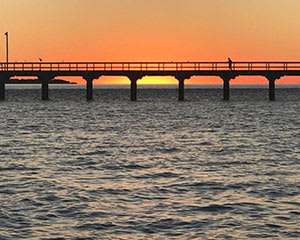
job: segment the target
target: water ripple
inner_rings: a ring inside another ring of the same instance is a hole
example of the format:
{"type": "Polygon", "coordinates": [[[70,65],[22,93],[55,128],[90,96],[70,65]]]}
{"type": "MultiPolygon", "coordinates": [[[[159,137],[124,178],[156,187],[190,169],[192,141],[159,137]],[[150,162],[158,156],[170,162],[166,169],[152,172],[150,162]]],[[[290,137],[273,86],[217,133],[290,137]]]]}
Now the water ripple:
{"type": "Polygon", "coordinates": [[[84,101],[85,89],[56,89],[51,92],[51,101],[39,101],[40,89],[8,89],[6,102],[1,103],[0,113],[3,117],[0,132],[0,239],[250,239],[300,239],[299,176],[300,95],[297,89],[278,89],[276,102],[266,102],[267,89],[232,89],[232,99],[229,103],[220,101],[221,89],[186,89],[187,102],[176,102],[176,89],[139,89],[139,102],[129,102],[129,89],[95,89],[95,101],[89,102],[84,101]]]}

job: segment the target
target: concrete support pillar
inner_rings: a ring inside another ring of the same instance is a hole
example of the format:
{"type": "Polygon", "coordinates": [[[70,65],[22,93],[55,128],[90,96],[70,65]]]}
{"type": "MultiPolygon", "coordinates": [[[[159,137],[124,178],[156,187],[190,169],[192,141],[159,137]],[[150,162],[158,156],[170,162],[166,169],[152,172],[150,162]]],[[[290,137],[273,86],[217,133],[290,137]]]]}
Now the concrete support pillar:
{"type": "Polygon", "coordinates": [[[0,77],[0,101],[3,100],[5,100],[5,84],[10,78],[10,76],[6,74],[1,74],[0,77]]]}
{"type": "Polygon", "coordinates": [[[91,74],[87,74],[82,76],[86,81],[86,99],[89,101],[93,100],[93,80],[96,79],[97,79],[101,76],[99,75],[91,74]]]}
{"type": "Polygon", "coordinates": [[[271,101],[275,101],[275,79],[269,79],[269,100],[271,101]]]}
{"type": "Polygon", "coordinates": [[[40,76],[38,77],[41,83],[42,87],[42,100],[49,100],[49,83],[52,79],[52,77],[46,76],[40,76]]]}
{"type": "Polygon", "coordinates": [[[178,100],[180,101],[184,101],[184,79],[178,79],[178,100]]]}
{"type": "Polygon", "coordinates": [[[131,101],[136,101],[137,99],[137,79],[132,78],[130,79],[131,83],[131,101]]]}
{"type": "Polygon", "coordinates": [[[223,78],[223,100],[228,101],[230,98],[230,79],[228,78],[223,78]]]}
{"type": "Polygon", "coordinates": [[[281,78],[282,76],[283,75],[269,73],[269,74],[264,76],[268,79],[269,83],[269,100],[271,101],[275,101],[275,81],[281,78]]]}
{"type": "Polygon", "coordinates": [[[86,99],[89,101],[93,100],[93,79],[91,78],[87,79],[86,80],[86,99]]]}
{"type": "Polygon", "coordinates": [[[184,101],[185,86],[184,83],[185,80],[190,78],[192,76],[188,74],[178,74],[174,76],[178,81],[178,100],[180,101],[184,101]]]}
{"type": "Polygon", "coordinates": [[[0,79],[0,100],[5,100],[5,79],[0,79]]]}
{"type": "Polygon", "coordinates": [[[132,75],[127,75],[127,76],[129,79],[131,83],[130,86],[130,97],[131,101],[136,101],[137,99],[137,81],[143,77],[143,75],[141,74],[130,74],[132,75]]]}

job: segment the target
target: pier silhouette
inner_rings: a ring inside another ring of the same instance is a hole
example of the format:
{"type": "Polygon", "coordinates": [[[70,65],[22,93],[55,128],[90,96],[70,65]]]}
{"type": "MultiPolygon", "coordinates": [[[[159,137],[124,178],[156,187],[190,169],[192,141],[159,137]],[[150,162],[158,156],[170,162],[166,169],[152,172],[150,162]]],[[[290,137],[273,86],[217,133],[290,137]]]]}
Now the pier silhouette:
{"type": "Polygon", "coordinates": [[[43,62],[28,62],[0,63],[0,100],[5,100],[5,83],[9,83],[10,77],[25,76],[33,76],[38,77],[42,85],[41,90],[42,100],[49,100],[49,89],[48,85],[51,80],[59,76],[81,76],[86,82],[86,100],[93,100],[93,81],[103,76],[124,76],[128,77],[130,81],[131,101],[137,101],[137,86],[138,80],[146,76],[172,76],[178,80],[178,101],[184,101],[184,93],[185,81],[193,76],[219,76],[223,81],[223,100],[229,100],[230,96],[230,81],[239,76],[264,76],[269,82],[269,101],[275,101],[275,81],[284,76],[300,76],[300,62],[220,62],[43,62]]]}

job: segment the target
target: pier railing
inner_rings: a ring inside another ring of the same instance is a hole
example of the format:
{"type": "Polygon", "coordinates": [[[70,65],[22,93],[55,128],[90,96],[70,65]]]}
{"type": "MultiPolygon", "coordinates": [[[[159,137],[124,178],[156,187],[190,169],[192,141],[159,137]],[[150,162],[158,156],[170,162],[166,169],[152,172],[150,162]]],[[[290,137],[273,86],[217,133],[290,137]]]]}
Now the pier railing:
{"type": "Polygon", "coordinates": [[[241,71],[276,71],[300,70],[300,62],[233,62],[230,70],[228,62],[11,62],[7,64],[2,62],[0,65],[0,71],[72,71],[224,71],[228,70],[241,71]]]}

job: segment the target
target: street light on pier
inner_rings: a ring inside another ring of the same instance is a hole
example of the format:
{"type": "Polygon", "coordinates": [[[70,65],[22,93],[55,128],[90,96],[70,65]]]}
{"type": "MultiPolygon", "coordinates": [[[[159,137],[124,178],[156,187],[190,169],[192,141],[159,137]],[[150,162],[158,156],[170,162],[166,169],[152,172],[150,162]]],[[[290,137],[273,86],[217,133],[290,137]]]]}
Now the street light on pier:
{"type": "Polygon", "coordinates": [[[6,39],[6,56],[7,70],[8,72],[8,32],[5,33],[6,39]]]}

